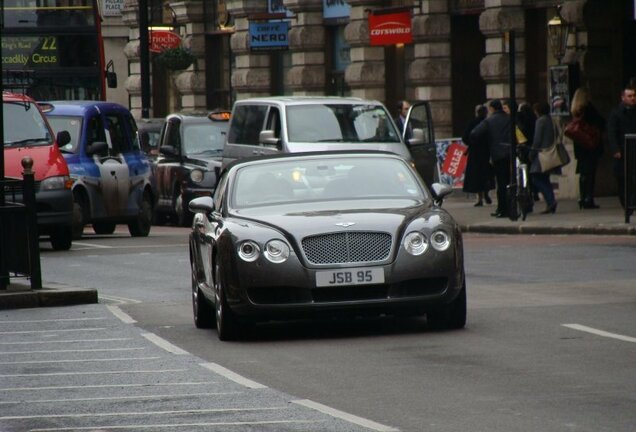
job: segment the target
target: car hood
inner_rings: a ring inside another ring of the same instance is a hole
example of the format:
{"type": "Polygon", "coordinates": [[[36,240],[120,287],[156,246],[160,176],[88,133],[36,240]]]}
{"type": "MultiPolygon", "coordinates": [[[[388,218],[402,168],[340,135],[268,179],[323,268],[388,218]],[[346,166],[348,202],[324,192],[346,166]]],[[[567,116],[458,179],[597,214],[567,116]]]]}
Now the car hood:
{"type": "Polygon", "coordinates": [[[33,162],[33,170],[35,174],[35,180],[38,181],[53,176],[68,176],[69,172],[67,164],[56,145],[44,145],[20,147],[8,147],[4,149],[5,169],[5,175],[12,177],[22,177],[22,173],[24,169],[21,164],[22,159],[28,156],[32,158],[33,162]]]}
{"type": "Polygon", "coordinates": [[[298,238],[310,235],[346,231],[382,231],[390,233],[396,233],[416,218],[421,217],[436,225],[440,223],[440,209],[433,208],[429,202],[403,199],[393,200],[356,200],[335,205],[331,202],[328,206],[315,203],[300,205],[295,204],[247,209],[235,211],[235,216],[248,220],[255,224],[263,224],[281,231],[298,238]]]}

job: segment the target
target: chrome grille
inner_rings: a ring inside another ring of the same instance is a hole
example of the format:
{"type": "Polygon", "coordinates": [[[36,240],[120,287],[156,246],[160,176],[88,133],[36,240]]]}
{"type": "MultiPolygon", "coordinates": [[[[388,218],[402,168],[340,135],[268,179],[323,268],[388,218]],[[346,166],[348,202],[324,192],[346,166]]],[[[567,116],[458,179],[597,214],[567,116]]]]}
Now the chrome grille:
{"type": "Polygon", "coordinates": [[[305,255],[310,263],[315,264],[333,264],[367,262],[376,262],[386,260],[389,256],[391,248],[392,239],[390,234],[375,232],[341,232],[307,237],[302,240],[302,247],[305,255]]]}

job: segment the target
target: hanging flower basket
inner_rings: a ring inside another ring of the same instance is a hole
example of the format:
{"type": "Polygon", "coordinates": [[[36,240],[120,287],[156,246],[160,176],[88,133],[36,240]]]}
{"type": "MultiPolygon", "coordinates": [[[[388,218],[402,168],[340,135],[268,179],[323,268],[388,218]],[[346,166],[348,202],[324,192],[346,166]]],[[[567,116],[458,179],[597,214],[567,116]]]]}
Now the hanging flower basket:
{"type": "Polygon", "coordinates": [[[154,56],[154,61],[158,66],[173,70],[182,70],[186,69],[196,61],[196,57],[187,50],[178,46],[177,48],[173,48],[167,49],[154,56]]]}

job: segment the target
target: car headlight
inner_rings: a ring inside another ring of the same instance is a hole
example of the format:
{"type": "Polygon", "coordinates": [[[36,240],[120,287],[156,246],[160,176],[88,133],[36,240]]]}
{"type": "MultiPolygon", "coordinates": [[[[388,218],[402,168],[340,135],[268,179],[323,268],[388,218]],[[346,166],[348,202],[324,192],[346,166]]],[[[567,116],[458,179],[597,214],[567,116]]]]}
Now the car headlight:
{"type": "Polygon", "coordinates": [[[190,179],[195,183],[199,183],[203,181],[204,175],[203,171],[198,169],[193,169],[190,174],[190,179]]]}
{"type": "Polygon", "coordinates": [[[273,263],[281,263],[287,260],[289,256],[290,252],[290,248],[284,241],[280,240],[270,240],[265,246],[264,251],[264,255],[267,259],[273,263]]]}
{"type": "Polygon", "coordinates": [[[240,258],[247,262],[254,262],[259,257],[260,253],[260,248],[256,242],[250,241],[245,241],[240,243],[238,247],[238,254],[240,258]]]}
{"type": "Polygon", "coordinates": [[[427,239],[425,235],[419,232],[411,232],[405,236],[403,241],[403,245],[406,251],[412,255],[417,256],[422,254],[427,250],[428,246],[427,239]]]}
{"type": "Polygon", "coordinates": [[[451,243],[450,236],[444,231],[439,230],[433,233],[430,240],[432,247],[438,251],[444,251],[448,249],[451,243]]]}
{"type": "Polygon", "coordinates": [[[67,176],[56,176],[52,177],[48,177],[40,182],[39,190],[50,190],[71,189],[73,182],[74,181],[67,176]]]}

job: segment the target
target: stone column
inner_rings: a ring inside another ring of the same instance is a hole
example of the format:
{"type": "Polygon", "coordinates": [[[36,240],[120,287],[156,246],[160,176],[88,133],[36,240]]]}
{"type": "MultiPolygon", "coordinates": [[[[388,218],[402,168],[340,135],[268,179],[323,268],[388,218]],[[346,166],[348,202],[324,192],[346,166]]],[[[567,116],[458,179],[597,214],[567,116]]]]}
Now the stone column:
{"type": "Polygon", "coordinates": [[[525,96],[525,57],[524,34],[525,24],[522,0],[484,0],[485,10],[480,16],[479,24],[482,32],[486,38],[486,55],[480,63],[481,75],[486,83],[486,94],[488,99],[509,97],[510,93],[509,80],[509,66],[508,43],[504,32],[515,31],[516,36],[515,47],[517,55],[515,60],[516,80],[516,95],[518,100],[522,100],[525,96]]]}
{"type": "Polygon", "coordinates": [[[289,34],[289,48],[292,53],[292,66],[286,78],[286,84],[292,91],[293,95],[323,95],[325,90],[325,28],[323,24],[322,0],[285,0],[285,7],[294,12],[296,17],[292,22],[292,27],[289,34]]]}
{"type": "MultiPolygon", "coordinates": [[[[138,119],[141,118],[141,86],[139,37],[138,4],[138,0],[125,0],[122,10],[122,22],[129,27],[129,40],[124,49],[124,53],[128,60],[129,66],[129,74],[124,83],[124,86],[130,96],[130,110],[134,117],[138,119]]],[[[150,116],[153,116],[151,111],[150,116]]]]}
{"type": "Polygon", "coordinates": [[[381,101],[385,99],[385,79],[384,46],[370,46],[367,12],[366,10],[373,7],[379,7],[383,5],[383,0],[349,0],[348,2],[351,7],[350,21],[345,28],[345,37],[350,46],[350,52],[351,62],[345,72],[345,80],[351,89],[352,96],[370,99],[376,99],[381,101]]]}
{"type": "Polygon", "coordinates": [[[268,53],[261,54],[249,51],[249,26],[248,17],[251,13],[267,13],[267,2],[263,0],[226,0],[227,11],[234,17],[235,31],[230,40],[232,52],[235,57],[235,68],[232,72],[231,83],[238,100],[254,96],[265,96],[270,95],[271,84],[270,57],[268,53]]]}
{"type": "Polygon", "coordinates": [[[451,99],[452,95],[451,78],[450,17],[447,0],[429,0],[422,3],[422,14],[414,17],[413,22],[414,52],[414,60],[408,69],[408,80],[414,88],[414,99],[431,101],[432,116],[436,138],[443,138],[452,136],[452,114],[451,99]]]}

